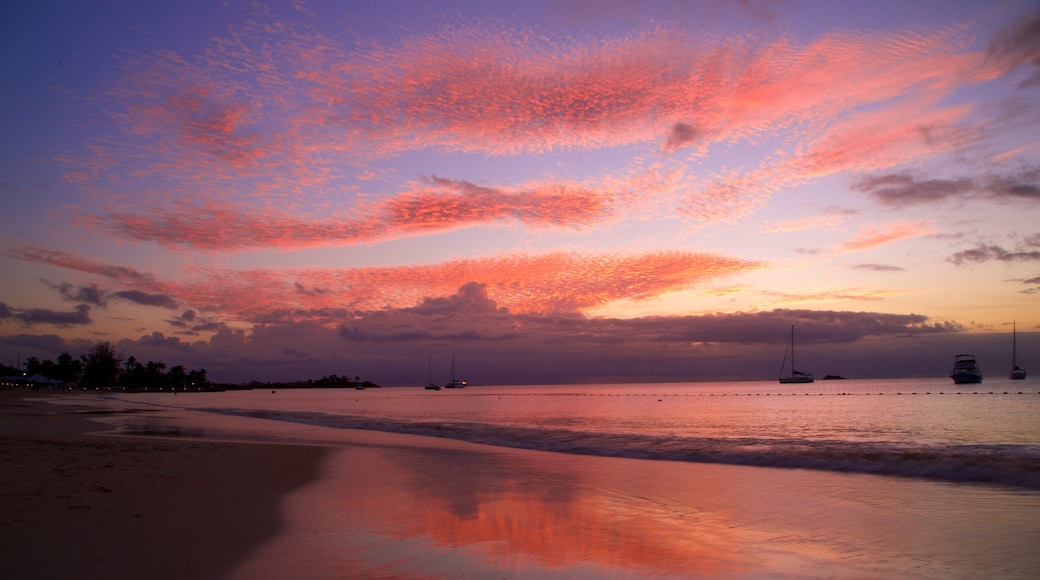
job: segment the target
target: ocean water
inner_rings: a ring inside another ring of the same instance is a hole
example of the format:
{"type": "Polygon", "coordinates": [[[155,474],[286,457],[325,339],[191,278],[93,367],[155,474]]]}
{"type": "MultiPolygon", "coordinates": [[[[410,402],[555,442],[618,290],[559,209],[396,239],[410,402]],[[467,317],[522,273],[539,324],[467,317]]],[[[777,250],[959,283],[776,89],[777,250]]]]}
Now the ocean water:
{"type": "Polygon", "coordinates": [[[652,578],[1033,579],[1040,575],[1040,381],[987,380],[983,385],[957,386],[946,380],[826,380],[807,385],[748,382],[627,385],[476,386],[431,392],[418,387],[353,390],[261,388],[219,393],[112,393],[72,396],[86,411],[123,434],[313,444],[330,447],[321,478],[283,498],[284,529],[249,555],[229,579],[363,577],[386,578],[652,578]]]}
{"type": "Polygon", "coordinates": [[[1032,378],[1022,381],[991,379],[980,385],[952,385],[948,379],[831,380],[805,385],[780,385],[774,382],[738,382],[602,385],[482,386],[436,391],[407,387],[354,390],[331,389],[253,390],[212,393],[112,393],[103,396],[104,403],[133,411],[112,419],[124,432],[327,444],[336,430],[355,429],[423,435],[505,447],[597,456],[805,469],[988,484],[1040,490],[1040,381],[1032,378]],[[232,432],[220,417],[247,417],[266,420],[232,432]],[[194,418],[171,419],[176,413],[189,411],[194,418]]]}

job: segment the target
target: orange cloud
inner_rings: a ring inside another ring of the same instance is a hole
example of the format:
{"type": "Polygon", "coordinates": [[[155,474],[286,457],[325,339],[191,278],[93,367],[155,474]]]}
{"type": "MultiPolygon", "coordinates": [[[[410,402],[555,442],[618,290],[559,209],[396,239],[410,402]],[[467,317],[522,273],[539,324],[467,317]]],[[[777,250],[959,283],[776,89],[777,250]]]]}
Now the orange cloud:
{"type": "Polygon", "coordinates": [[[891,222],[864,227],[854,236],[841,244],[841,249],[848,252],[861,251],[870,249],[896,241],[933,234],[939,231],[935,226],[924,220],[907,221],[903,219],[891,222]]]}
{"type": "MultiPolygon", "coordinates": [[[[761,267],[759,263],[713,255],[678,252],[660,252],[640,255],[613,254],[585,255],[558,253],[539,255],[518,255],[454,261],[433,265],[354,269],[304,270],[274,274],[260,270],[221,275],[206,280],[205,288],[219,296],[218,300],[242,298],[244,306],[257,305],[256,296],[273,295],[280,307],[291,305],[305,311],[314,308],[345,308],[362,310],[412,307],[427,297],[452,295],[467,281],[486,285],[489,298],[514,313],[579,311],[623,298],[645,298],[693,286],[706,281],[761,267]],[[273,286],[275,292],[263,292],[263,288],[273,286]]],[[[200,292],[198,299],[204,302],[213,301],[200,292]]]]}
{"type": "Polygon", "coordinates": [[[260,247],[295,248],[323,245],[352,244],[389,239],[416,232],[445,231],[494,222],[516,221],[534,227],[585,227],[612,218],[616,204],[614,192],[572,184],[537,184],[530,189],[502,190],[434,177],[421,186],[384,200],[368,204],[351,217],[324,219],[309,219],[273,210],[257,211],[244,207],[212,202],[196,205],[177,203],[137,212],[113,211],[106,216],[84,220],[89,224],[121,236],[143,241],[153,241],[172,248],[187,247],[204,250],[230,251],[260,247]]]}
{"type": "Polygon", "coordinates": [[[63,252],[27,248],[8,253],[13,257],[107,277],[133,289],[164,293],[199,311],[224,313],[224,317],[253,322],[273,320],[341,320],[355,311],[412,308],[430,297],[454,295],[468,281],[486,286],[489,299],[514,313],[575,312],[623,298],[636,299],[647,298],[761,267],[760,263],[714,255],[676,252],[583,255],[568,253],[533,255],[524,254],[447,262],[433,265],[361,268],[272,270],[252,269],[237,271],[210,270],[189,282],[165,282],[131,269],[109,266],[63,252]]]}

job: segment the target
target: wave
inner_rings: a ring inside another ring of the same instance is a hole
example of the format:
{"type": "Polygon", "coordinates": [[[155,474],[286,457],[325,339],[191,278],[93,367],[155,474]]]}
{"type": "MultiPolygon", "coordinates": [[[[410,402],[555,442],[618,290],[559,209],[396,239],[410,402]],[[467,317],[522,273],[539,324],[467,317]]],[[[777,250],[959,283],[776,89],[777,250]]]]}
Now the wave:
{"type": "Polygon", "coordinates": [[[1040,489],[1040,447],[1031,445],[957,444],[935,445],[897,442],[754,438],[712,438],[593,432],[553,428],[523,427],[470,422],[412,421],[311,412],[210,408],[203,411],[345,429],[358,429],[438,437],[504,447],[599,456],[817,470],[925,478],[956,482],[977,482],[1040,489]]]}

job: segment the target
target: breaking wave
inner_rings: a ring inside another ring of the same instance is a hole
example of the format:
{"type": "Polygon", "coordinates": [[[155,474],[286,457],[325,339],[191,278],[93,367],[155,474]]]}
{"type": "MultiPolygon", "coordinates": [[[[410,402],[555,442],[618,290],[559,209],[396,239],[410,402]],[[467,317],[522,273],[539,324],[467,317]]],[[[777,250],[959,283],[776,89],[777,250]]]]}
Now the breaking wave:
{"type": "Polygon", "coordinates": [[[508,426],[474,422],[411,421],[311,412],[209,408],[208,412],[347,429],[358,429],[439,437],[495,446],[598,456],[804,469],[927,478],[956,482],[980,482],[1040,489],[1040,447],[1029,445],[963,444],[933,445],[876,441],[866,442],[856,441],[760,438],[719,438],[592,432],[554,428],[508,426]]]}

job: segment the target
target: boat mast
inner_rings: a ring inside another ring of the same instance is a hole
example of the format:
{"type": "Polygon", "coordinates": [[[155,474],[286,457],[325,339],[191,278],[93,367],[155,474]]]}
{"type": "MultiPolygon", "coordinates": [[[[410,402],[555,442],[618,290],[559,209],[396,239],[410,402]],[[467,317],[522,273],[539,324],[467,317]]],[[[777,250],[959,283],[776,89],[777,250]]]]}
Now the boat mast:
{"type": "Polygon", "coordinates": [[[1012,371],[1018,371],[1017,360],[1017,334],[1016,321],[1013,321],[1013,341],[1012,364],[1012,371]]]}
{"type": "Polygon", "coordinates": [[[798,368],[795,364],[795,325],[791,323],[790,328],[790,375],[793,376],[798,373],[798,368]]]}

